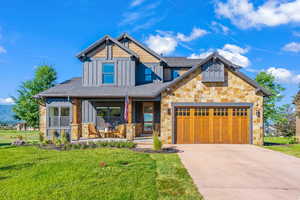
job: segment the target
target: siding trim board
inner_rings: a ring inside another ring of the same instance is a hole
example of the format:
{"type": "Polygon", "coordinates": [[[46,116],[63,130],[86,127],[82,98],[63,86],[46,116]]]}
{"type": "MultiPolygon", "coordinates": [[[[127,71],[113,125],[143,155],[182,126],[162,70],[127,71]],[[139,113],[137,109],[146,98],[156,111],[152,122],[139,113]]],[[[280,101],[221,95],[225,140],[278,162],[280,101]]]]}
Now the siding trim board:
{"type": "Polygon", "coordinates": [[[249,144],[253,144],[253,103],[203,103],[185,102],[181,102],[177,103],[173,102],[171,103],[172,111],[172,117],[171,115],[172,121],[171,127],[172,137],[172,144],[175,144],[176,134],[176,127],[175,119],[176,121],[175,111],[176,107],[180,107],[184,106],[189,107],[245,107],[249,108],[250,113],[249,122],[249,144]]]}

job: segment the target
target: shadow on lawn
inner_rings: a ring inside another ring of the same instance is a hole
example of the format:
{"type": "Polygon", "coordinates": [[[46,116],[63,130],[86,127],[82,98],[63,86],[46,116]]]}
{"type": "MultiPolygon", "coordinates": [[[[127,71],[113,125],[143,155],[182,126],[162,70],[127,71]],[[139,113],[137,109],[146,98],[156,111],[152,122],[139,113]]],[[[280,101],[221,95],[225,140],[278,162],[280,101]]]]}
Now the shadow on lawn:
{"type": "Polygon", "coordinates": [[[0,167],[0,171],[3,170],[17,170],[30,167],[35,163],[22,163],[24,164],[11,165],[0,167]]]}
{"type": "Polygon", "coordinates": [[[264,142],[264,146],[278,146],[287,145],[285,144],[277,143],[269,142],[264,142]]]}
{"type": "Polygon", "coordinates": [[[0,147],[5,146],[10,146],[12,144],[10,143],[0,143],[0,147]]]}

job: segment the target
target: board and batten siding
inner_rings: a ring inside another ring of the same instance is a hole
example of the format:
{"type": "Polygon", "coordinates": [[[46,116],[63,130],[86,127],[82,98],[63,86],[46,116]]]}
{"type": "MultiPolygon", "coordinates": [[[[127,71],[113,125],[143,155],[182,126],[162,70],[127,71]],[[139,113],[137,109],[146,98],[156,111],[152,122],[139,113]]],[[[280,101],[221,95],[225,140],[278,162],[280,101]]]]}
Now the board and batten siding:
{"type": "Polygon", "coordinates": [[[212,61],[209,62],[202,66],[202,71],[203,69],[202,76],[202,81],[205,82],[224,82],[225,80],[224,64],[220,62],[212,61]]]}
{"type": "Polygon", "coordinates": [[[96,121],[96,109],[93,104],[90,100],[82,100],[82,122],[85,123],[95,123],[96,121]]]}
{"type": "Polygon", "coordinates": [[[103,85],[102,82],[102,64],[105,63],[114,63],[115,65],[115,83],[112,85],[123,86],[134,86],[135,84],[135,61],[130,58],[114,58],[110,60],[98,58],[97,58],[90,61],[88,61],[84,62],[83,67],[83,85],[86,86],[99,86],[103,85]]]}
{"type": "Polygon", "coordinates": [[[153,81],[151,82],[162,82],[163,80],[163,66],[158,63],[140,63],[137,65],[136,74],[136,83],[137,85],[141,84],[150,83],[145,80],[145,68],[150,68],[152,72],[153,77],[153,81]]]}

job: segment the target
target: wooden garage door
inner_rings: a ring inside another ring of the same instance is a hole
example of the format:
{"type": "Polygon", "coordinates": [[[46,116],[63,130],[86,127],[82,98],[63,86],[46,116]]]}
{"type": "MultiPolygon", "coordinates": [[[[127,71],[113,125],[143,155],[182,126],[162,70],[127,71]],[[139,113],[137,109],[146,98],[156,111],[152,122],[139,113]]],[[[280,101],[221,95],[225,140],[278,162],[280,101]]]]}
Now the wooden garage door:
{"type": "Polygon", "coordinates": [[[209,107],[177,107],[175,110],[175,116],[176,120],[175,124],[176,130],[176,143],[181,144],[206,143],[213,143],[236,144],[245,144],[249,143],[249,108],[243,107],[236,108],[222,107],[217,107],[213,108],[209,107]]]}

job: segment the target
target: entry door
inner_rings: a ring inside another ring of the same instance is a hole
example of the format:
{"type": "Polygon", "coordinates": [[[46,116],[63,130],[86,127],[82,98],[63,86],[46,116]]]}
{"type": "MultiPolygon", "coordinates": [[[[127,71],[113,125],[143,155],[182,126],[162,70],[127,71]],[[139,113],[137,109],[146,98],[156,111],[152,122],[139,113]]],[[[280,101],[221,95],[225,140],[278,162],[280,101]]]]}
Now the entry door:
{"type": "Polygon", "coordinates": [[[154,120],[153,114],[154,116],[153,111],[154,109],[153,102],[144,102],[143,105],[143,132],[147,134],[152,134],[153,130],[153,118],[154,120]]]}

